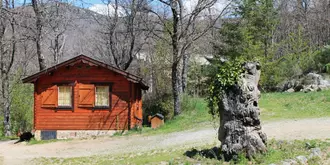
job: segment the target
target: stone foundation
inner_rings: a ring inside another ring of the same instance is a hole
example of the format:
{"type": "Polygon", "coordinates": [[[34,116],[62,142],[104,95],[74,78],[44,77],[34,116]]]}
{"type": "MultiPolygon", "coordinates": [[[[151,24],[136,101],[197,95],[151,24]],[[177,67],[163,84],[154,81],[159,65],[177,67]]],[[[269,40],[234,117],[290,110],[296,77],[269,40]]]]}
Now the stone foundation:
{"type": "Polygon", "coordinates": [[[104,136],[106,135],[111,136],[118,131],[112,130],[36,130],[34,135],[36,140],[41,140],[60,139],[73,139],[84,138],[88,138],[96,136],[104,136]]]}

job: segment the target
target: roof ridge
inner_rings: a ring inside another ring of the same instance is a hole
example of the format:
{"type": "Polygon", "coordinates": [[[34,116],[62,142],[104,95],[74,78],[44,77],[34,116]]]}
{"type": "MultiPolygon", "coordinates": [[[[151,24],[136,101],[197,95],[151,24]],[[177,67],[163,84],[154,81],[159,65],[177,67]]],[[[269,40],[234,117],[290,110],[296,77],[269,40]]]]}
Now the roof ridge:
{"type": "Polygon", "coordinates": [[[130,81],[135,83],[139,83],[142,87],[142,88],[146,90],[149,88],[143,80],[142,77],[140,77],[129,72],[118,68],[100,61],[93,58],[87,56],[83,54],[81,54],[68,60],[62,62],[53,66],[47,68],[36,73],[26,77],[22,79],[23,83],[29,83],[33,82],[41,76],[51,71],[56,70],[56,69],[70,64],[78,60],[83,59],[81,60],[86,60],[96,65],[99,65],[104,67],[115,72],[124,76],[130,81]]]}

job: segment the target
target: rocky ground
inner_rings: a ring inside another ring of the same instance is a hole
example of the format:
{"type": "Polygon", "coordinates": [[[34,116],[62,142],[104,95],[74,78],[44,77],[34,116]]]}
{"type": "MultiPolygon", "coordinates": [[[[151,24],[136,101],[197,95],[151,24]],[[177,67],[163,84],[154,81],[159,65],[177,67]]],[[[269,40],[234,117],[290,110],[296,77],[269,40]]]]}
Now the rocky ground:
{"type": "MultiPolygon", "coordinates": [[[[43,144],[31,145],[27,145],[23,143],[18,144],[14,144],[15,141],[10,141],[0,142],[0,163],[8,165],[23,164],[35,158],[44,157],[75,157],[96,155],[105,154],[117,154],[137,152],[145,152],[156,149],[164,149],[185,146],[185,147],[189,146],[194,147],[209,144],[219,144],[217,137],[217,129],[213,128],[211,126],[196,130],[191,130],[167,134],[148,136],[137,135],[120,137],[102,137],[94,139],[65,141],[43,144]]],[[[270,122],[263,124],[263,129],[269,138],[288,140],[301,139],[325,139],[330,138],[330,118],[315,118],[317,119],[287,120],[274,122],[270,122]]]]}

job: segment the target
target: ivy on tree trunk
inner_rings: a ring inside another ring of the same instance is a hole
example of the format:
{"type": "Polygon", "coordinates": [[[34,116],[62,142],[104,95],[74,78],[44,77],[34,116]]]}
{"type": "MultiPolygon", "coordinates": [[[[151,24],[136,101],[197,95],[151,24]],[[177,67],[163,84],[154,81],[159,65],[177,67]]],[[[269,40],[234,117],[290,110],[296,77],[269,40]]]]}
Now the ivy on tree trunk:
{"type": "Polygon", "coordinates": [[[261,92],[258,89],[258,84],[260,77],[260,65],[256,62],[248,62],[243,65],[243,73],[238,77],[238,81],[224,90],[218,104],[220,119],[220,126],[218,134],[218,137],[221,142],[221,150],[227,160],[234,158],[241,153],[245,154],[247,158],[252,158],[257,153],[262,153],[266,151],[266,142],[267,138],[265,133],[261,129],[261,122],[259,117],[260,113],[260,110],[258,106],[258,100],[261,92]]]}

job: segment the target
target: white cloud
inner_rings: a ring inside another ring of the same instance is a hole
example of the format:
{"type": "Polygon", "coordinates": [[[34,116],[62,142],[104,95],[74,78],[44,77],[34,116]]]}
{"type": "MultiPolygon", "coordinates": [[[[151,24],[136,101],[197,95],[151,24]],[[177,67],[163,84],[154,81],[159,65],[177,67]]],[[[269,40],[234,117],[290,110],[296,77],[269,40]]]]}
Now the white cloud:
{"type": "MultiPolygon", "coordinates": [[[[108,15],[113,16],[115,13],[115,9],[113,5],[114,4],[105,5],[107,4],[94,4],[93,6],[89,7],[89,11],[90,10],[103,15],[108,15]]],[[[125,11],[123,7],[119,6],[118,9],[118,15],[121,17],[125,15],[125,11]]]]}
{"type": "MultiPolygon", "coordinates": [[[[226,7],[229,2],[228,0],[217,0],[217,1],[211,8],[211,12],[213,15],[220,14],[222,10],[226,7]]],[[[185,0],[183,1],[184,11],[184,15],[190,14],[195,8],[198,2],[198,0],[185,0]]],[[[206,11],[204,12],[208,12],[210,11],[206,11]]]]}

